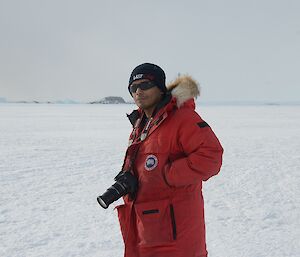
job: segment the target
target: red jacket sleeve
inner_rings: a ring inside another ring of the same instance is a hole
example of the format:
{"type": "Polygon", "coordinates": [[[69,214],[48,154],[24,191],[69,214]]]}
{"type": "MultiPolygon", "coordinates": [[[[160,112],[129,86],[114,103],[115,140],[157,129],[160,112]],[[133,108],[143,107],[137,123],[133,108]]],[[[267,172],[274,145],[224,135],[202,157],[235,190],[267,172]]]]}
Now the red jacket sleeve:
{"type": "Polygon", "coordinates": [[[178,144],[184,153],[185,157],[174,161],[166,167],[165,174],[166,181],[169,185],[178,187],[192,184],[196,184],[200,181],[205,181],[219,172],[222,164],[222,159],[223,149],[218,139],[208,124],[202,120],[198,114],[192,110],[182,111],[182,119],[179,120],[178,139],[178,144]]]}

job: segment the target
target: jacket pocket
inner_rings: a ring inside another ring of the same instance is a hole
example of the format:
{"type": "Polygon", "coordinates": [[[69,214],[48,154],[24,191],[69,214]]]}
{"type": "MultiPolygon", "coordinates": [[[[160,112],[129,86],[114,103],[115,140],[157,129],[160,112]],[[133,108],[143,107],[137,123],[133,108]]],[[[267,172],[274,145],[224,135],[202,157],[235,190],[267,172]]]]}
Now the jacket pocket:
{"type": "Polygon", "coordinates": [[[168,200],[160,200],[160,201],[141,203],[135,204],[136,217],[138,237],[138,244],[141,246],[153,246],[164,245],[172,243],[176,240],[176,228],[175,215],[173,205],[170,204],[168,200]]]}
{"type": "Polygon", "coordinates": [[[125,205],[119,205],[114,208],[117,209],[119,222],[122,235],[124,243],[125,243],[128,235],[128,229],[129,223],[128,225],[129,220],[130,210],[129,206],[125,205]]]}

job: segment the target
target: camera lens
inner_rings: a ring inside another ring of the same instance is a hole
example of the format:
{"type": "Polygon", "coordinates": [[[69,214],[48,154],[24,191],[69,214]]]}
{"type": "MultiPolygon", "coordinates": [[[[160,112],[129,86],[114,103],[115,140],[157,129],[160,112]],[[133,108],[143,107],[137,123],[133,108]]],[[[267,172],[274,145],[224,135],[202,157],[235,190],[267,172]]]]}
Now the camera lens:
{"type": "Polygon", "coordinates": [[[97,196],[97,200],[98,202],[101,206],[102,207],[105,209],[109,208],[108,207],[108,206],[103,200],[100,195],[98,198],[97,196]]]}
{"type": "Polygon", "coordinates": [[[107,209],[109,205],[113,202],[117,200],[128,193],[128,189],[125,186],[118,182],[117,182],[109,188],[107,190],[104,194],[96,198],[101,207],[107,209]]]}

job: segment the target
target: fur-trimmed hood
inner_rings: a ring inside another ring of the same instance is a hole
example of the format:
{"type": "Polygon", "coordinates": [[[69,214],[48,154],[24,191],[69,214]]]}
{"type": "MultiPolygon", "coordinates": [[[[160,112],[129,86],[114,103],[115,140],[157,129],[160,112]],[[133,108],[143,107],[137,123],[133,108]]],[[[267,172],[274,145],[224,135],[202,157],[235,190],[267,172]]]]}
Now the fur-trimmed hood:
{"type": "Polygon", "coordinates": [[[172,96],[176,98],[178,108],[184,104],[187,100],[195,98],[200,95],[200,88],[199,83],[190,76],[189,75],[185,75],[177,78],[166,86],[169,92],[171,92],[172,96]]]}
{"type": "MultiPolygon", "coordinates": [[[[191,77],[187,75],[177,77],[174,81],[170,82],[167,86],[168,92],[165,98],[161,101],[157,107],[157,111],[167,105],[170,101],[174,103],[175,105],[175,101],[174,99],[176,99],[176,104],[179,109],[186,102],[189,100],[196,98],[200,95],[200,87],[198,83],[191,77]],[[173,96],[173,100],[172,99],[173,96]]],[[[140,109],[136,109],[138,110],[134,110],[131,114],[127,114],[127,116],[133,126],[135,125],[135,123],[140,116],[142,112],[140,109]]],[[[172,109],[172,105],[169,105],[169,108],[172,109]]],[[[193,105],[194,107],[194,103],[193,101],[193,105]]]]}

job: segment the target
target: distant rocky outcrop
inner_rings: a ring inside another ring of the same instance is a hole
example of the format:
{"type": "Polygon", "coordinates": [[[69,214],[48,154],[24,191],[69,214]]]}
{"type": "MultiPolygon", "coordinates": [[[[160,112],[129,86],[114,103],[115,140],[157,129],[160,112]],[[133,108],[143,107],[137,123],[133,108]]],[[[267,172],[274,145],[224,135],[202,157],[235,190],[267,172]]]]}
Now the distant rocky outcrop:
{"type": "Polygon", "coordinates": [[[106,97],[98,101],[95,101],[89,103],[91,104],[124,104],[126,103],[124,99],[122,97],[114,96],[109,96],[107,97],[106,97]]]}

